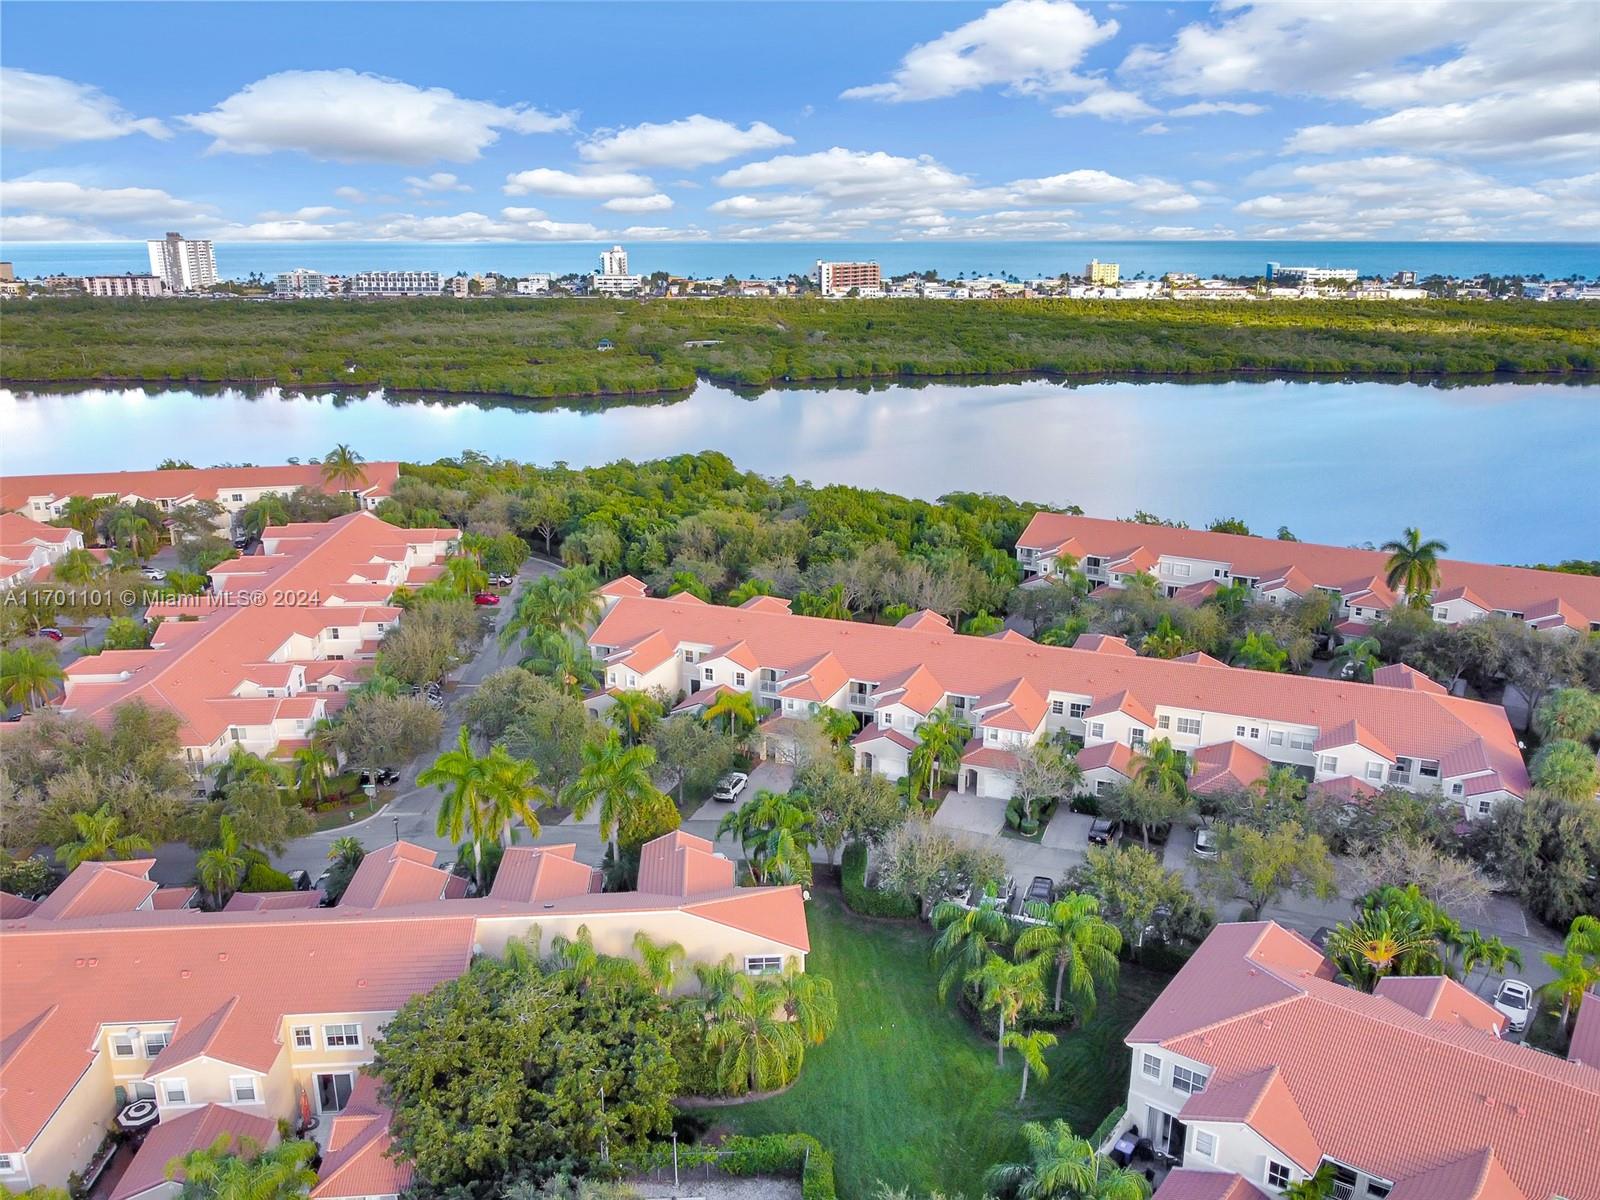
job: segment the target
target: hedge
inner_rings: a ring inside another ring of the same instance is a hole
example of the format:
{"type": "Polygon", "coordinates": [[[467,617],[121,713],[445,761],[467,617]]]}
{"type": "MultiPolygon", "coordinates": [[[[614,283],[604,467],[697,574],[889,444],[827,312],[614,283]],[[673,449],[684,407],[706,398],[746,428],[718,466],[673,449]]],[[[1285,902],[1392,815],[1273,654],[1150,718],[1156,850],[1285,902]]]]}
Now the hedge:
{"type": "Polygon", "coordinates": [[[919,916],[918,904],[914,898],[903,893],[870,888],[866,883],[867,846],[860,842],[852,842],[844,851],[841,862],[841,878],[843,895],[847,906],[854,912],[865,916],[910,919],[919,916]]]}
{"type": "MultiPolygon", "coordinates": [[[[738,1135],[727,1138],[720,1147],[680,1146],[677,1151],[679,1166],[709,1165],[728,1176],[749,1176],[801,1173],[802,1200],[837,1200],[833,1155],[813,1136],[802,1133],[774,1134],[755,1136],[738,1135]]],[[[643,1165],[647,1167],[660,1167],[671,1163],[671,1148],[657,1144],[643,1165]]]]}
{"type": "Polygon", "coordinates": [[[1102,1145],[1122,1119],[1126,1112],[1126,1105],[1119,1105],[1106,1116],[1088,1140],[1097,1149],[1102,1145]]]}

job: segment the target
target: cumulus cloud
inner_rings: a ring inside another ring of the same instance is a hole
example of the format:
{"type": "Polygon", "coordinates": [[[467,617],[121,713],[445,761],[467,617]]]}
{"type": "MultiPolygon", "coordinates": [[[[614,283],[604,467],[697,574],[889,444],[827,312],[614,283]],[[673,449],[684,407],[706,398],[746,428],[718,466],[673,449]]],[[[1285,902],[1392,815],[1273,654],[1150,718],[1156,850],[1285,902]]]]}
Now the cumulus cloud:
{"type": "Polygon", "coordinates": [[[1260,115],[1268,111],[1267,107],[1261,104],[1250,102],[1212,101],[1201,101],[1185,104],[1169,110],[1167,115],[1175,117],[1191,117],[1222,114],[1249,116],[1260,115]]]}
{"type": "Polygon", "coordinates": [[[1003,86],[1022,93],[1068,92],[1086,90],[1093,85],[1075,73],[1087,51],[1114,36],[1120,27],[1114,19],[1101,22],[1068,0],[1009,0],[974,20],[908,51],[888,81],[846,90],[842,98],[899,102],[929,100],[989,86],[1003,86]]]}
{"type": "Polygon", "coordinates": [[[70,218],[35,214],[6,214],[0,214],[0,241],[13,242],[54,241],[115,241],[115,235],[96,226],[70,218]]]}
{"type": "Polygon", "coordinates": [[[202,221],[214,219],[214,211],[210,206],[179,199],[160,189],[137,187],[103,188],[65,180],[19,179],[0,182],[0,205],[9,210],[22,210],[45,214],[78,216],[105,222],[120,220],[167,221],[202,221]]]}
{"type": "Polygon", "coordinates": [[[1097,169],[1081,169],[1042,178],[1018,180],[1009,186],[1022,199],[1044,203],[1106,202],[1131,200],[1141,195],[1141,186],[1135,182],[1097,169]]]}
{"type": "Polygon", "coordinates": [[[264,221],[314,221],[342,213],[344,210],[331,206],[306,206],[290,212],[269,211],[258,214],[259,220],[264,221]]]}
{"type": "Polygon", "coordinates": [[[498,218],[474,211],[448,215],[417,216],[413,214],[395,215],[379,223],[370,235],[383,240],[457,241],[590,240],[605,237],[605,231],[587,223],[567,223],[548,220],[539,210],[522,208],[504,208],[498,218]]]}
{"type": "Polygon", "coordinates": [[[551,168],[537,168],[509,174],[503,189],[509,195],[539,194],[574,198],[627,197],[651,196],[656,191],[654,183],[646,176],[628,172],[602,172],[579,174],[551,168]]]}
{"type": "Polygon", "coordinates": [[[644,123],[628,128],[601,131],[578,147],[579,156],[586,162],[617,167],[647,167],[688,169],[724,161],[730,158],[792,144],[793,138],[762,122],[754,122],[743,129],[732,123],[698,114],[668,123],[644,123]]]}
{"type": "Polygon", "coordinates": [[[986,202],[972,193],[970,178],[946,167],[930,156],[908,157],[836,147],[806,155],[785,155],[737,167],[716,177],[717,184],[731,188],[802,187],[824,197],[839,199],[862,197],[876,199],[913,196],[944,204],[986,202]]]}
{"type": "Polygon", "coordinates": [[[47,147],[68,143],[112,139],[140,132],[157,139],[169,138],[172,132],[157,118],[134,118],[113,99],[92,86],[52,75],[40,74],[11,67],[0,67],[0,140],[14,147],[47,147]]]}
{"type": "Polygon", "coordinates": [[[435,172],[425,177],[407,176],[404,180],[413,195],[420,195],[426,193],[455,192],[472,192],[471,186],[459,180],[456,175],[446,172],[435,172]]]}
{"type": "Polygon", "coordinates": [[[1091,116],[1113,120],[1130,120],[1158,115],[1159,111],[1135,93],[1108,88],[1101,88],[1090,93],[1081,100],[1056,107],[1053,111],[1058,116],[1091,116]]]}
{"type": "Polygon", "coordinates": [[[294,149],[316,158],[348,162],[387,162],[419,165],[436,160],[473,161],[504,132],[527,134],[561,131],[571,127],[571,116],[549,114],[526,105],[505,106],[460,97],[443,87],[422,88],[398,80],[346,68],[335,70],[291,70],[270,75],[231,95],[209,111],[179,118],[187,125],[214,138],[209,151],[258,154],[294,149]]]}
{"type": "Polygon", "coordinates": [[[611,211],[625,213],[643,213],[669,210],[674,206],[670,196],[660,193],[653,194],[639,197],[616,197],[603,202],[602,207],[611,211]]]}
{"type": "Polygon", "coordinates": [[[827,202],[820,197],[805,195],[781,195],[759,196],[737,194],[716,201],[709,205],[709,211],[721,215],[746,219],[759,219],[813,215],[821,211],[827,202]]]}

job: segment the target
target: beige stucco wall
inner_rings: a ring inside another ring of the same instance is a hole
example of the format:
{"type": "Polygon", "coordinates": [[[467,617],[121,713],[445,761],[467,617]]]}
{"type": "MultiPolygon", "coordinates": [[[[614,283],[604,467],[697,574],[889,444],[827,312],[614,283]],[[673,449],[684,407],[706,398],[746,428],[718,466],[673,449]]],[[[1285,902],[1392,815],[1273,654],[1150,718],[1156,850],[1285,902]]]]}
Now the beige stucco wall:
{"type": "MultiPolygon", "coordinates": [[[[99,1054],[78,1081],[24,1155],[23,1170],[26,1186],[65,1187],[70,1174],[86,1165],[108,1131],[114,1116],[114,1088],[106,1054],[99,1054]]],[[[9,1178],[4,1181],[9,1186],[17,1186],[9,1178]]]]}

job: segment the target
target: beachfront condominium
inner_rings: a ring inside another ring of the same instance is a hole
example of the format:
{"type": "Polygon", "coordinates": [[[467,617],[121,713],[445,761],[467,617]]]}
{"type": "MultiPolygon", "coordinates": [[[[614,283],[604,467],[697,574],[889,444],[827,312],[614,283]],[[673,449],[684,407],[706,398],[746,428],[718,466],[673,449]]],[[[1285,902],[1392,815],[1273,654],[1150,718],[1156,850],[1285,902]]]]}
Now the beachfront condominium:
{"type": "Polygon", "coordinates": [[[602,252],[599,259],[600,270],[591,275],[591,289],[596,292],[610,294],[622,294],[636,292],[643,286],[642,276],[629,274],[628,254],[622,246],[614,245],[611,249],[602,252]]]}
{"type": "Polygon", "coordinates": [[[276,278],[274,292],[275,296],[287,298],[323,297],[329,294],[327,276],[320,272],[304,268],[298,268],[291,271],[279,273],[276,278]]]}
{"type": "Polygon", "coordinates": [[[814,270],[814,278],[818,288],[824,296],[846,296],[853,290],[859,295],[882,295],[882,282],[879,264],[875,262],[832,262],[817,260],[814,270]]]}
{"type": "Polygon", "coordinates": [[[1354,283],[1359,276],[1355,268],[1325,268],[1305,266],[1285,266],[1275,262],[1268,262],[1266,278],[1271,282],[1287,285],[1313,285],[1327,283],[1354,283]]]}
{"type": "Polygon", "coordinates": [[[157,276],[149,274],[112,275],[88,276],[82,278],[82,286],[87,295],[99,297],[130,297],[151,298],[166,295],[168,290],[163,280],[157,276]]]}
{"type": "Polygon", "coordinates": [[[187,240],[179,232],[168,232],[162,240],[148,240],[147,245],[151,274],[162,280],[168,290],[176,292],[202,290],[217,284],[218,278],[213,243],[209,240],[187,240]]]}
{"type": "Polygon", "coordinates": [[[1084,269],[1084,276],[1089,284],[1101,286],[1114,286],[1118,284],[1120,277],[1119,265],[1115,263],[1105,263],[1091,259],[1084,269]]]}

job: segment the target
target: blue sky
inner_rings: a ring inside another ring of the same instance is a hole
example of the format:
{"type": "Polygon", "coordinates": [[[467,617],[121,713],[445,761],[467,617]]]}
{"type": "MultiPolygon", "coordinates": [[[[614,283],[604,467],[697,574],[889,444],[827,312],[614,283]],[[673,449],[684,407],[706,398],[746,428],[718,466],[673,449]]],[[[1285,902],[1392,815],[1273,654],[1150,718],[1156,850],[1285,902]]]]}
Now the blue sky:
{"type": "Polygon", "coordinates": [[[1600,5],[1542,2],[1077,4],[1064,0],[1009,0],[1001,4],[130,4],[4,3],[0,63],[0,234],[6,242],[138,239],[173,229],[223,240],[389,239],[454,241],[1266,238],[1590,240],[1600,228],[1600,5]]]}

